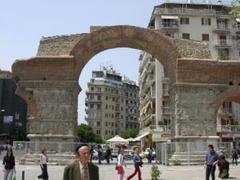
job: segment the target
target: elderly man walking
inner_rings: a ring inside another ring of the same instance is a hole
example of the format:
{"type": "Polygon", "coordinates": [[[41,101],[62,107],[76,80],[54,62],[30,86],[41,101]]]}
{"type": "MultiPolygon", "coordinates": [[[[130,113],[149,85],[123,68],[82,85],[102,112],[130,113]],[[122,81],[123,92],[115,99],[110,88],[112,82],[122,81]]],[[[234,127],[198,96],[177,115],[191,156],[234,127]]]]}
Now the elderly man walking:
{"type": "Polygon", "coordinates": [[[76,150],[78,156],[78,160],[77,160],[65,168],[63,178],[63,180],[99,180],[99,171],[97,166],[91,163],[89,163],[90,155],[90,148],[87,144],[83,144],[83,145],[78,146],[76,150]]]}

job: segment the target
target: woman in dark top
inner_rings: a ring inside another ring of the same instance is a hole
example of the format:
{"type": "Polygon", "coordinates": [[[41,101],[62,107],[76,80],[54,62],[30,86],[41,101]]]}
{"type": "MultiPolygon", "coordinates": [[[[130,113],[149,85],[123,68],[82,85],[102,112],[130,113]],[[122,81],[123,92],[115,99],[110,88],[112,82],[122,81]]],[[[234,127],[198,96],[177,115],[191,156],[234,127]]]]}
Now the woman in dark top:
{"type": "Polygon", "coordinates": [[[15,171],[15,157],[13,155],[12,149],[10,148],[8,149],[7,150],[5,157],[4,155],[3,164],[5,169],[4,176],[4,180],[12,179],[13,172],[15,171]]]}
{"type": "Polygon", "coordinates": [[[217,164],[219,168],[219,178],[224,179],[229,177],[229,162],[226,160],[224,155],[220,156],[217,164]]]}

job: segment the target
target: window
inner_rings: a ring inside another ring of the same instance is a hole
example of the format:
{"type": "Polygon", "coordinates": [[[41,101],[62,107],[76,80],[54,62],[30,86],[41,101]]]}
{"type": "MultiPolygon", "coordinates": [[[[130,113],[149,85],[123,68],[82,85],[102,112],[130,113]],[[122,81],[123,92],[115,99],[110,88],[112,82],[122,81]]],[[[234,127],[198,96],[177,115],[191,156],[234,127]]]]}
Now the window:
{"type": "Polygon", "coordinates": [[[188,33],[182,33],[182,39],[190,39],[190,34],[188,33]]]}
{"type": "Polygon", "coordinates": [[[97,106],[97,109],[101,109],[101,105],[99,103],[97,106]]]}
{"type": "Polygon", "coordinates": [[[209,41],[209,34],[202,34],[202,41],[209,41]]]}
{"type": "Polygon", "coordinates": [[[97,121],[97,126],[100,127],[100,123],[101,122],[97,121]]]}
{"type": "Polygon", "coordinates": [[[90,104],[90,108],[94,108],[94,104],[90,104]]]}
{"type": "Polygon", "coordinates": [[[201,20],[201,24],[204,25],[211,25],[211,19],[209,18],[202,18],[201,20]]]}
{"type": "Polygon", "coordinates": [[[97,96],[97,99],[100,100],[101,100],[101,96],[97,96]]]}
{"type": "Polygon", "coordinates": [[[100,92],[101,92],[101,88],[97,88],[97,91],[100,92]]]}
{"type": "Polygon", "coordinates": [[[185,24],[189,24],[189,18],[185,17],[181,17],[183,18],[180,18],[180,24],[184,25],[185,24]]]}
{"type": "Polygon", "coordinates": [[[108,96],[107,95],[105,99],[108,100],[108,96]]]}

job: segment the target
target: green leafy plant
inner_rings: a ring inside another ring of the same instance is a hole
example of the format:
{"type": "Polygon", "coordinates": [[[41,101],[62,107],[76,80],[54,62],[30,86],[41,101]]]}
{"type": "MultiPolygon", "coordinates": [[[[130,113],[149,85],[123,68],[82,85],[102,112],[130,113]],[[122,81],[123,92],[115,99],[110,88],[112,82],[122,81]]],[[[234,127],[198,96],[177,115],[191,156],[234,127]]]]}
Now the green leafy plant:
{"type": "Polygon", "coordinates": [[[157,180],[160,176],[161,173],[160,170],[159,170],[157,165],[153,165],[151,169],[151,179],[153,180],[157,180]]]}

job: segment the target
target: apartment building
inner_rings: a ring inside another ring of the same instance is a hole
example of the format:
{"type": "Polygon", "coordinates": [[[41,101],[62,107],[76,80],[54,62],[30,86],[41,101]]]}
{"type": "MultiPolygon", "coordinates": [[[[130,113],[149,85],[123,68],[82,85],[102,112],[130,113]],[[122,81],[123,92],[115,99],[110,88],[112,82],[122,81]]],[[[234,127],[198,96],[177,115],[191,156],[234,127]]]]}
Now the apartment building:
{"type": "Polygon", "coordinates": [[[192,40],[201,41],[206,41],[209,45],[210,50],[212,55],[212,58],[217,59],[225,59],[240,60],[240,19],[233,16],[228,13],[227,7],[221,4],[209,4],[187,3],[164,3],[158,6],[155,6],[148,27],[155,30],[159,31],[168,36],[176,38],[188,39],[192,40]]]}
{"type": "MultiPolygon", "coordinates": [[[[181,3],[167,2],[154,7],[148,26],[148,28],[162,33],[173,38],[187,39],[197,41],[203,41],[207,42],[213,59],[217,59],[226,60],[231,59],[236,60],[240,60],[240,19],[228,14],[226,6],[220,4],[211,4],[195,2],[193,3],[186,1],[186,3],[181,3]]],[[[171,112],[169,93],[169,80],[164,74],[164,68],[156,59],[146,52],[141,52],[139,60],[140,60],[139,74],[140,102],[140,123],[141,129],[140,134],[142,138],[142,143],[143,147],[150,146],[154,146],[156,142],[166,141],[170,139],[173,134],[173,127],[170,116],[171,112]]],[[[233,103],[235,115],[235,117],[240,117],[236,113],[240,112],[235,109],[240,109],[239,104],[233,103]]]]}
{"type": "Polygon", "coordinates": [[[87,114],[85,119],[92,128],[96,134],[101,136],[103,139],[107,139],[116,135],[121,135],[126,129],[133,128],[138,128],[139,126],[138,117],[139,119],[139,99],[138,92],[139,94],[139,89],[135,82],[130,80],[124,76],[123,77],[119,74],[112,68],[105,68],[104,66],[103,70],[97,71],[92,71],[92,77],[88,85],[88,90],[86,93],[86,98],[85,102],[86,108],[86,114],[87,114]]]}

